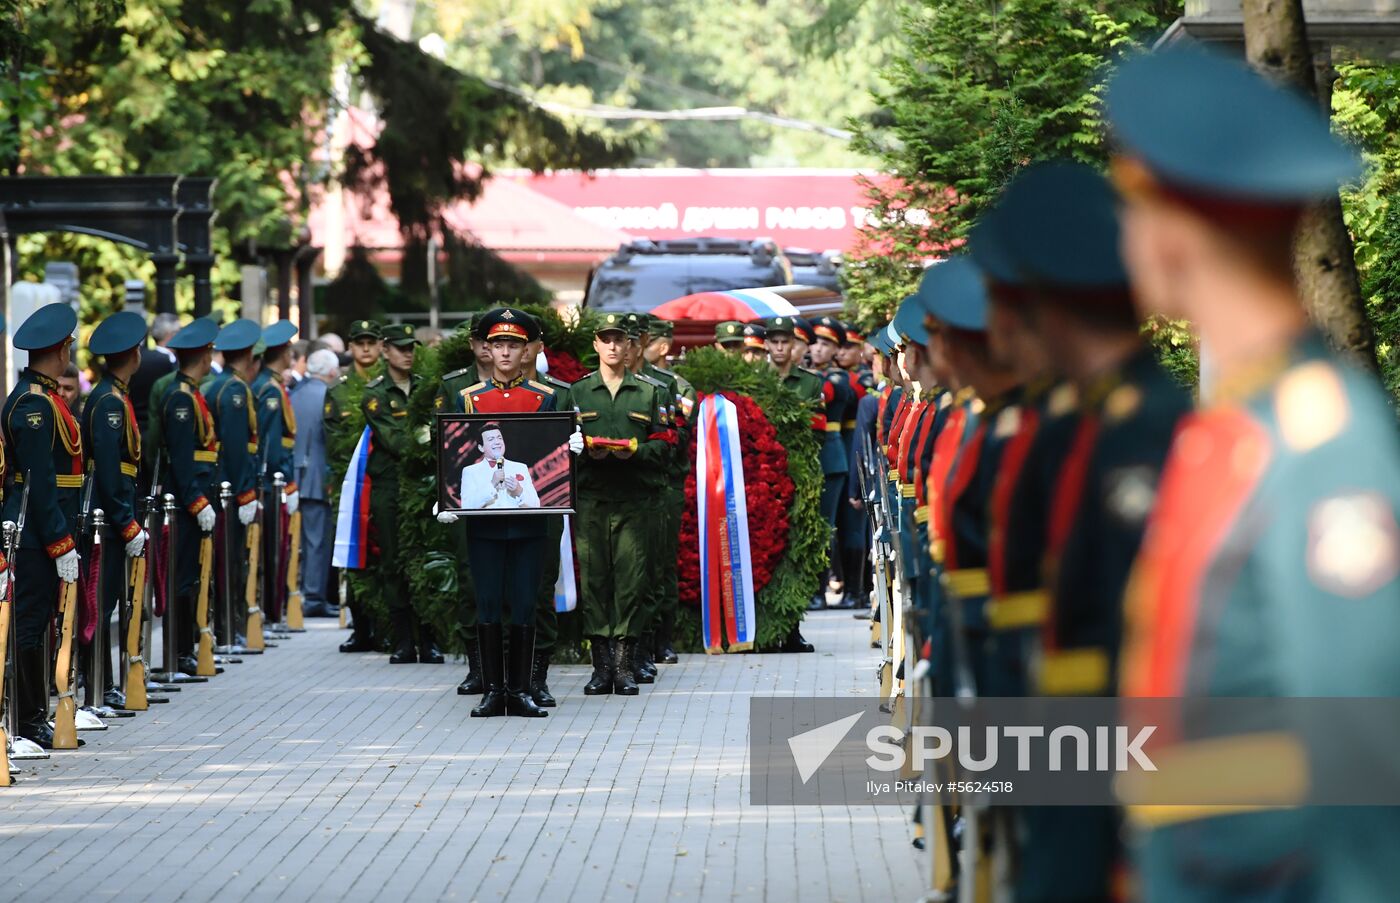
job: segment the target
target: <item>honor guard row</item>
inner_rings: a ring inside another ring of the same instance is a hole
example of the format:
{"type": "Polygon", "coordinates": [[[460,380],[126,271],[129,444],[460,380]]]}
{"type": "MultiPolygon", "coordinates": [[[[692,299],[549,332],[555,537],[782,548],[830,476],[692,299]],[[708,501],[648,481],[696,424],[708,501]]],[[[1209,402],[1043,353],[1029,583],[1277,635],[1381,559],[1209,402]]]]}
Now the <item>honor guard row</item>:
{"type": "MultiPolygon", "coordinates": [[[[1126,62],[1107,88],[1107,113],[1116,143],[1110,179],[1082,164],[1043,161],[1022,169],[971,232],[965,253],[930,266],[916,291],[868,341],[881,382],[858,406],[854,468],[873,540],[872,641],[884,651],[880,688],[900,726],[908,726],[913,697],[1123,697],[1396,696],[1400,689],[1394,646],[1400,638],[1400,449],[1392,410],[1374,379],[1342,362],[1307,321],[1292,269],[1292,238],[1305,208],[1356,173],[1356,162],[1313,107],[1239,64],[1198,50],[1169,50],[1126,62]],[[1205,375],[1196,404],[1161,366],[1140,325],[1153,315],[1191,321],[1199,336],[1205,375]]],[[[1244,733],[1228,740],[1176,737],[1183,785],[1223,774],[1252,776],[1278,806],[988,807],[927,795],[916,813],[916,844],[932,852],[933,899],[1064,901],[1153,900],[1384,899],[1396,885],[1394,858],[1374,843],[1400,830],[1395,810],[1300,808],[1288,763],[1301,754],[1295,737],[1244,733]]],[[[776,366],[789,366],[788,350],[769,323],[766,342],[776,366]]],[[[838,346],[842,333],[819,320],[812,328],[819,343],[838,346]]],[[[835,349],[826,346],[812,360],[826,366],[835,349]]]]}
{"type": "MultiPolygon", "coordinates": [[[[169,700],[161,693],[216,675],[213,600],[217,599],[223,652],[258,652],[264,645],[261,611],[284,623],[294,577],[297,490],[287,479],[296,427],[280,380],[295,327],[284,321],[265,328],[243,319],[221,329],[209,319],[195,319],[166,342],[179,368],[155,382],[146,425],[138,424],[128,387],[147,337],[146,321],[136,312],[119,312],[103,320],[92,332],[87,346],[104,373],[90,394],[79,423],[58,391],[57,378],[70,363],[77,319],[71,306],[54,304],[40,308],[16,330],[12,342],[29,357],[2,412],[5,552],[0,561],[0,660],[4,660],[6,755],[41,758],[47,749],[75,749],[83,744],[76,731],[105,728],[105,722],[169,700]],[[163,620],[164,671],[147,671],[154,618],[163,620]],[[110,625],[116,613],[120,668],[113,664],[110,625]],[[225,369],[210,379],[214,349],[223,352],[225,369]],[[261,510],[268,538],[244,542],[244,531],[257,537],[261,510]],[[79,661],[83,661],[84,705],[77,706],[79,661]],[[58,696],[51,711],[50,687],[58,696]]],[[[291,627],[300,625],[299,601],[291,607],[291,627]]],[[[0,768],[0,782],[10,783],[8,766],[0,768]]]]}

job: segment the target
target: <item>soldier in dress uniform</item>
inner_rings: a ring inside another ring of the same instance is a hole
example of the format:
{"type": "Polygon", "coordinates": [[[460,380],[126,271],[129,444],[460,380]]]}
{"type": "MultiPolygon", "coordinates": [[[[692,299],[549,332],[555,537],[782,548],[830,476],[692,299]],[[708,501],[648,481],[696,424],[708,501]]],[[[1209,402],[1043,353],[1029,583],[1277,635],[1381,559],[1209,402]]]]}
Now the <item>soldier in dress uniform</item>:
{"type": "Polygon", "coordinates": [[[640,638],[639,653],[643,665],[654,681],[656,662],[677,663],[678,658],[672,646],[672,634],[679,601],[677,562],[681,516],[684,506],[684,487],[691,464],[689,456],[690,415],[698,398],[694,388],[678,374],[646,359],[645,351],[652,346],[651,337],[661,321],[647,314],[637,314],[637,319],[642,331],[641,342],[644,353],[635,372],[656,382],[663,387],[669,400],[667,417],[677,434],[677,441],[668,469],[668,476],[659,513],[660,527],[656,533],[655,578],[651,593],[649,626],[640,638]]]}
{"type": "Polygon", "coordinates": [[[715,328],[715,347],[728,352],[736,354],[742,353],[744,345],[744,338],[743,334],[744,324],[738,321],[730,320],[718,323],[715,328]]]}
{"type": "MultiPolygon", "coordinates": [[[[829,582],[839,579],[840,558],[836,530],[841,507],[845,504],[848,463],[845,444],[840,430],[849,413],[854,413],[855,399],[846,373],[835,362],[835,355],[845,337],[844,325],[832,317],[821,317],[813,322],[815,341],[809,352],[814,367],[824,378],[823,394],[826,418],[825,427],[826,439],[819,451],[824,480],[821,496],[821,511],[829,526],[831,538],[829,544],[829,582]]],[[[815,610],[826,607],[824,588],[819,588],[809,607],[815,610]]]]}
{"type": "Polygon", "coordinates": [[[415,441],[413,425],[409,421],[409,401],[419,379],[412,371],[418,341],[411,326],[404,324],[383,326],[385,373],[367,382],[360,406],[371,433],[371,448],[365,472],[370,481],[370,502],[371,550],[377,547],[373,568],[379,586],[384,594],[394,636],[394,651],[389,658],[390,664],[411,663],[441,664],[445,660],[436,646],[431,626],[419,619],[413,609],[407,582],[402,579],[398,554],[398,523],[399,463],[409,444],[415,441]]]}
{"type": "Polygon", "coordinates": [[[743,331],[743,349],[742,353],[745,360],[754,363],[766,361],[767,355],[765,344],[766,331],[762,323],[751,323],[744,326],[743,331]]]}
{"type": "Polygon", "coordinates": [[[593,674],[584,691],[588,695],[608,694],[637,695],[634,660],[640,625],[637,620],[648,590],[647,556],[651,553],[646,501],[665,488],[669,460],[678,441],[674,430],[661,420],[667,400],[655,383],[637,377],[626,368],[624,360],[628,341],[623,314],[605,314],[595,328],[595,347],[600,359],[599,369],[572,386],[588,453],[580,461],[578,480],[578,529],[576,542],[582,582],[582,615],[592,654],[593,674]]]}
{"type": "Polygon", "coordinates": [[[44,643],[59,596],[60,582],[77,582],[80,563],[74,542],[83,474],[80,427],[58,393],[57,378],[68,366],[77,318],[72,308],[62,303],[40,307],[13,333],[13,347],[30,352],[28,365],[22,369],[3,409],[4,452],[6,456],[4,518],[17,523],[24,485],[30,490],[24,531],[16,553],[13,620],[17,735],[51,750],[54,730],[47,721],[49,672],[44,643]]]}
{"type": "Polygon", "coordinates": [[[263,568],[262,589],[266,617],[273,623],[279,622],[287,590],[285,576],[272,564],[284,560],[286,552],[273,546],[286,534],[282,505],[275,500],[275,475],[280,472],[286,484],[286,518],[296,512],[299,500],[295,478],[294,454],[296,431],[296,421],[282,375],[291,360],[291,342],[299,330],[287,320],[281,320],[264,328],[261,339],[265,346],[260,369],[251,384],[257,412],[259,453],[260,489],[265,499],[274,499],[273,506],[261,512],[266,520],[262,533],[262,557],[267,566],[263,568]]]}
{"type": "MultiPolygon", "coordinates": [[[[349,372],[342,375],[340,381],[327,391],[324,407],[324,429],[329,444],[344,442],[346,429],[352,415],[348,398],[382,372],[382,340],[379,324],[369,320],[357,320],[352,323],[348,335],[353,365],[349,372]]],[[[354,617],[352,636],[339,647],[342,653],[367,652],[377,648],[373,618],[366,606],[357,606],[352,596],[341,600],[351,611],[354,617]]],[[[338,486],[345,476],[343,471],[332,473],[332,482],[338,486]]],[[[343,466],[343,461],[336,464],[343,466]]]]}
{"type": "Polygon", "coordinates": [[[806,318],[799,316],[792,316],[792,335],[794,347],[791,355],[794,365],[808,366],[810,364],[809,357],[809,349],[815,341],[815,335],[812,325],[806,318]]]}
{"type": "Polygon", "coordinates": [[[197,318],[174,335],[165,346],[176,354],[178,366],[171,390],[163,393],[151,410],[152,421],[160,423],[158,433],[167,466],[162,487],[175,496],[177,507],[176,548],[168,560],[176,569],[176,599],[166,604],[178,605],[177,625],[185,625],[177,638],[179,670],[192,676],[198,671],[194,651],[196,632],[195,606],[199,593],[200,565],[198,558],[200,534],[212,534],[216,525],[219,486],[214,481],[220,443],[213,416],[199,385],[211,370],[213,345],[220,330],[210,318],[197,318]]]}
{"type": "Polygon", "coordinates": [[[837,608],[852,609],[866,605],[866,580],[869,540],[867,520],[859,504],[859,477],[855,466],[857,447],[856,429],[860,402],[875,386],[873,371],[864,366],[863,351],[865,336],[850,323],[842,323],[843,341],[836,353],[837,365],[846,372],[853,399],[841,424],[841,434],[849,466],[844,496],[841,501],[838,519],[838,541],[844,585],[843,596],[837,608]]]}
{"type": "MultiPolygon", "coordinates": [[[[89,337],[89,353],[103,357],[104,375],[90,394],[82,418],[82,435],[87,471],[93,483],[92,506],[105,512],[104,544],[122,543],[125,555],[110,548],[103,562],[103,595],[98,616],[108,621],[127,595],[125,558],[139,557],[148,538],[136,515],[136,477],[139,472],[142,450],[138,423],[127,390],[128,382],[140,366],[140,349],[146,337],[146,325],[143,315],[123,310],[103,320],[89,337]]],[[[90,660],[101,664],[101,674],[88,673],[88,680],[99,680],[105,706],[124,708],[125,700],[114,681],[110,642],[107,649],[96,649],[90,660]]]]}
{"type": "MultiPolygon", "coordinates": [[[[506,714],[541,718],[548,714],[534,699],[532,688],[535,659],[535,618],[540,596],[539,577],[546,556],[558,557],[558,546],[548,548],[546,518],[522,515],[488,518],[466,517],[467,548],[474,580],[478,610],[478,653],[486,689],[482,700],[472,711],[473,718],[506,714]],[[508,615],[510,659],[505,660],[502,620],[508,615]]],[[[556,411],[555,388],[525,375],[524,354],[529,343],[538,340],[539,328],[534,318],[520,309],[502,308],[487,312],[478,328],[493,357],[493,373],[468,389],[462,399],[463,413],[534,413],[556,411]]],[[[576,455],[583,450],[583,434],[577,430],[570,441],[570,451],[576,455]]],[[[439,522],[456,523],[457,515],[445,512],[438,514],[439,522]]],[[[507,473],[497,491],[510,487],[507,473]]]]}
{"type": "MultiPolygon", "coordinates": [[[[247,610],[243,593],[246,583],[245,530],[258,514],[258,477],[257,470],[258,440],[255,401],[249,384],[256,374],[259,363],[253,349],[261,339],[261,328],[253,320],[241,319],[224,326],[216,337],[213,349],[224,356],[224,369],[205,381],[201,388],[214,420],[218,443],[218,458],[213,485],[229,482],[237,515],[223,523],[224,539],[215,546],[218,560],[231,553],[229,591],[230,599],[225,603],[221,594],[215,610],[217,620],[231,610],[233,623],[223,635],[233,637],[235,647],[245,645],[243,636],[247,610]]],[[[215,591],[224,593],[223,581],[215,580],[215,591]]]]}
{"type": "MultiPolygon", "coordinates": [[[[480,695],[484,692],[477,632],[477,606],[467,548],[466,524],[459,524],[451,528],[450,533],[456,553],[458,583],[459,589],[457,609],[458,621],[465,647],[469,671],[457,688],[458,695],[480,695]]],[[[465,411],[466,397],[469,389],[481,383],[479,349],[489,354],[488,345],[478,336],[477,328],[482,321],[482,314],[470,314],[461,327],[468,332],[474,359],[466,366],[444,374],[436,392],[434,404],[435,411],[443,413],[461,413],[465,411]]],[[[537,634],[537,648],[544,637],[537,634]]],[[[488,362],[488,368],[495,366],[488,362]]]]}
{"type": "MultiPolygon", "coordinates": [[[[1330,197],[1360,170],[1355,155],[1336,140],[1314,102],[1294,95],[1241,64],[1197,49],[1173,49],[1126,62],[1107,87],[1107,116],[1119,145],[1111,174],[1121,197],[1124,259],[1137,297],[1148,311],[1191,320],[1213,379],[1202,389],[1203,408],[1182,422],[1168,455],[1142,546],[1128,585],[1119,690],[1132,697],[1395,697],[1400,691],[1400,442],[1392,409],[1373,376],[1343,363],[1309,324],[1295,281],[1292,241],[1305,206],[1330,197]]],[[[1138,830],[1137,863],[1145,898],[1168,900],[1377,900],[1393,898],[1399,877],[1391,840],[1400,834],[1400,811],[1392,807],[1286,807],[1308,779],[1286,763],[1313,759],[1313,767],[1340,768],[1367,748],[1366,727],[1340,718],[1311,752],[1291,730],[1199,742],[1184,733],[1176,750],[1207,773],[1248,774],[1268,796],[1268,807],[1129,806],[1128,819],[1138,830]]],[[[1167,778],[1196,784],[1189,770],[1164,768],[1167,778]]]]}

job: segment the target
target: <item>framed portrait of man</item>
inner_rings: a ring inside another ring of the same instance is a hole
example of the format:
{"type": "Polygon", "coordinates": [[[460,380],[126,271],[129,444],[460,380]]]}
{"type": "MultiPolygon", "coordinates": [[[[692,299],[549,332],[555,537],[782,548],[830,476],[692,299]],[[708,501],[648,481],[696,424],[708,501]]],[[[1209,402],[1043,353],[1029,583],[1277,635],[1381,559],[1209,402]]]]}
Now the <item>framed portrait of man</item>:
{"type": "Polygon", "coordinates": [[[574,411],[541,413],[459,414],[437,414],[439,509],[467,516],[511,514],[566,514],[575,512],[575,459],[569,450],[569,438],[576,428],[574,411]]]}

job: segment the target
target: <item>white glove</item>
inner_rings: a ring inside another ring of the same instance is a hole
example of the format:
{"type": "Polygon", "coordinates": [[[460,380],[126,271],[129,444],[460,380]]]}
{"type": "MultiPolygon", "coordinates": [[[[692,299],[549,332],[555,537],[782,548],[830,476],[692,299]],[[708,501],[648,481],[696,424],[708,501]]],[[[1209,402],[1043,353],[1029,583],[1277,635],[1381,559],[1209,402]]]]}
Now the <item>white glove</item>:
{"type": "Polygon", "coordinates": [[[10,579],[10,571],[7,569],[0,572],[0,597],[4,597],[7,591],[10,579]]]}
{"type": "Polygon", "coordinates": [[[289,517],[295,514],[299,505],[299,492],[294,491],[286,496],[286,510],[289,517]]]}
{"type": "Polygon", "coordinates": [[[147,533],[142,529],[139,533],[126,543],[125,550],[127,558],[135,558],[140,556],[145,546],[147,539],[147,533]]]}
{"type": "Polygon", "coordinates": [[[196,514],[196,518],[199,529],[205,533],[210,533],[214,531],[216,520],[216,513],[212,505],[207,505],[196,514]]]}
{"type": "Polygon", "coordinates": [[[79,575],[79,558],[75,550],[70,550],[58,558],[55,563],[60,580],[67,583],[76,583],[79,575]]]}
{"type": "Polygon", "coordinates": [[[434,502],[433,513],[437,521],[442,524],[448,525],[456,523],[459,519],[459,515],[451,512],[440,512],[438,503],[434,502]]]}
{"type": "Polygon", "coordinates": [[[570,452],[574,455],[578,455],[583,451],[585,444],[583,435],[580,428],[576,427],[575,431],[571,435],[569,439],[568,445],[570,452]]]}
{"type": "Polygon", "coordinates": [[[252,523],[256,516],[258,506],[256,500],[239,506],[238,511],[238,517],[241,524],[246,526],[252,523]]]}

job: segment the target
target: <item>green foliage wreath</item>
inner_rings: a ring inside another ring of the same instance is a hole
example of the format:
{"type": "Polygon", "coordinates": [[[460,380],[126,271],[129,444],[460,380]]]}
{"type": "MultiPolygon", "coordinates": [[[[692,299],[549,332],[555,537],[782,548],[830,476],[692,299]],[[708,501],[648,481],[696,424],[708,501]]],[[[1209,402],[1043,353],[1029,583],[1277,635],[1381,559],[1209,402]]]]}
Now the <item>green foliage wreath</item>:
{"type": "MultiPolygon", "coordinates": [[[[818,457],[819,446],[810,426],[812,413],[798,395],[783,386],[770,366],[747,363],[738,357],[712,348],[693,349],[675,369],[700,393],[709,394],[725,389],[747,395],[757,402],[774,428],[788,455],[788,471],[795,487],[786,554],[757,598],[758,648],[771,649],[779,645],[801,619],[827,565],[828,529],[819,507],[823,478],[818,457]]],[[[700,629],[698,614],[682,605],[677,621],[677,641],[688,651],[699,651],[700,629]]]]}

